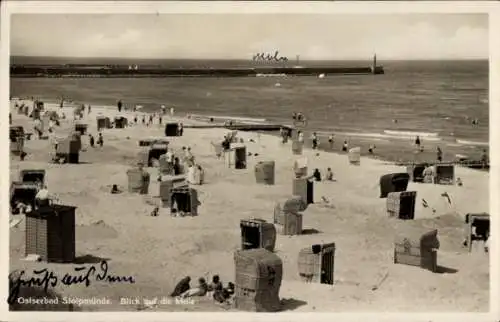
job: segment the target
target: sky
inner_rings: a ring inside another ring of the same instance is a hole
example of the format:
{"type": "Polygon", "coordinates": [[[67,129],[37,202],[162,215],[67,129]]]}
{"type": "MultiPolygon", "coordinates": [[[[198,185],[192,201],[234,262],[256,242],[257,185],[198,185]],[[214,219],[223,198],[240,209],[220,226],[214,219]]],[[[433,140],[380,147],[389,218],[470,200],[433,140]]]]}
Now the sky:
{"type": "Polygon", "coordinates": [[[322,14],[177,14],[145,15],[133,14],[13,14],[11,18],[11,55],[29,56],[85,57],[160,58],[250,59],[257,52],[273,52],[279,50],[280,55],[293,59],[299,54],[301,60],[369,59],[375,52],[381,60],[428,59],[488,59],[488,14],[409,14],[387,15],[376,14],[368,15],[322,14]]]}

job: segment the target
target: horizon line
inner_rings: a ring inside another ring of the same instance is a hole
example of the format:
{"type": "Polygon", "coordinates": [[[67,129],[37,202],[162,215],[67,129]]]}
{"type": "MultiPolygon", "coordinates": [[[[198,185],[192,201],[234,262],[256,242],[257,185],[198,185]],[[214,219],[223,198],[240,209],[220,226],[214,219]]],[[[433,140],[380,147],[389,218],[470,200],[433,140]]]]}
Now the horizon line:
{"type": "MultiPolygon", "coordinates": [[[[88,56],[84,57],[78,56],[57,56],[35,55],[9,55],[9,58],[42,58],[65,59],[110,59],[125,60],[123,59],[132,60],[136,59],[139,60],[216,60],[220,61],[239,60],[253,60],[250,58],[206,58],[199,57],[195,58],[171,57],[158,57],[154,58],[150,57],[115,57],[93,56],[88,56]]],[[[465,57],[461,58],[408,58],[384,59],[377,56],[377,61],[472,61],[489,60],[489,57],[483,58],[469,58],[465,57]]],[[[338,58],[309,58],[305,59],[299,59],[299,61],[358,61],[366,60],[361,58],[354,59],[338,58]]],[[[297,62],[294,58],[284,62],[276,62],[279,63],[288,63],[297,62]]],[[[372,58],[366,58],[367,62],[373,60],[373,55],[372,58]]]]}

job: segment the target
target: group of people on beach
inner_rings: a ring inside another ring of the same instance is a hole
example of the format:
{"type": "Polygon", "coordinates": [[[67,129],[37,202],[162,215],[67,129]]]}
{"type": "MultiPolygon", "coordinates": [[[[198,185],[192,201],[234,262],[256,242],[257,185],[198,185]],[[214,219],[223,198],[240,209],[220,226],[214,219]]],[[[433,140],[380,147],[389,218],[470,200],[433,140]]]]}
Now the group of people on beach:
{"type": "Polygon", "coordinates": [[[170,295],[172,297],[186,298],[195,297],[210,296],[218,303],[224,303],[228,302],[235,292],[235,286],[232,282],[228,282],[227,286],[224,287],[219,275],[214,275],[210,284],[207,283],[205,278],[201,277],[198,280],[198,285],[192,289],[190,286],[191,278],[188,276],[185,277],[178,282],[174,290],[170,295]]]}
{"type": "MultiPolygon", "coordinates": [[[[280,135],[282,139],[282,143],[285,144],[289,141],[287,140],[292,137],[292,129],[286,129],[282,127],[280,130],[280,135]]],[[[317,132],[313,132],[310,138],[312,150],[318,150],[320,146],[320,140],[317,132]]],[[[334,150],[335,137],[333,133],[328,136],[328,146],[330,151],[334,150]]],[[[304,135],[303,131],[299,130],[297,132],[297,141],[301,144],[305,143],[304,135]]],[[[348,152],[349,146],[348,140],[344,140],[342,145],[341,152],[348,152]]],[[[372,144],[368,147],[368,152],[373,155],[374,153],[376,146],[372,144]]]]}

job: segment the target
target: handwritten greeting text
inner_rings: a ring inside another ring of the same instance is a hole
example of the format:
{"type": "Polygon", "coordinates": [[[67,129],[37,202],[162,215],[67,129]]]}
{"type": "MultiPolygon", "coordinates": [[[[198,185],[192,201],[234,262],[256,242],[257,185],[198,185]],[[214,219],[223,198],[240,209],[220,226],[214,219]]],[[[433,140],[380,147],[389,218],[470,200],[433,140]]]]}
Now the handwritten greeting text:
{"type": "Polygon", "coordinates": [[[61,278],[58,277],[55,272],[50,271],[46,268],[38,270],[33,270],[33,276],[30,277],[26,276],[26,272],[23,270],[14,278],[13,276],[9,276],[11,287],[9,294],[8,302],[11,304],[18,298],[20,290],[22,286],[31,287],[37,286],[42,287],[46,293],[50,287],[55,287],[60,283],[64,285],[84,284],[86,288],[90,286],[92,281],[98,281],[110,283],[126,283],[135,284],[135,279],[131,276],[114,276],[108,272],[108,265],[107,261],[102,261],[97,269],[95,266],[85,267],[86,266],[75,267],[74,270],[77,274],[73,275],[67,273],[61,278]]]}
{"type": "Polygon", "coordinates": [[[288,58],[283,56],[279,56],[279,51],[275,51],[274,55],[272,55],[268,53],[258,53],[253,56],[253,61],[257,61],[276,62],[287,62],[288,60],[288,58]]]}

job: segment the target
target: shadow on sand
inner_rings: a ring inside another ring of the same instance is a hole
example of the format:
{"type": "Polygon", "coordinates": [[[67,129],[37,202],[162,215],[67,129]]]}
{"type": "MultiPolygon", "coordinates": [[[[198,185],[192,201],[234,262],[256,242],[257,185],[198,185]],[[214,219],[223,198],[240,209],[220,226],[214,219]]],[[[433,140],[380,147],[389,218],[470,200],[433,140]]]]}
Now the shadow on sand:
{"type": "Polygon", "coordinates": [[[296,309],[301,306],[307,305],[307,302],[304,301],[291,298],[287,298],[289,299],[281,299],[281,301],[280,301],[282,306],[281,311],[291,311],[296,309]]]}
{"type": "Polygon", "coordinates": [[[316,229],[312,228],[308,229],[306,229],[302,230],[302,235],[309,235],[321,233],[321,232],[316,229]]]}
{"type": "Polygon", "coordinates": [[[107,261],[111,260],[109,258],[105,258],[94,256],[95,255],[85,254],[87,255],[78,256],[75,258],[72,264],[95,264],[99,263],[103,261],[107,261]]]}
{"type": "Polygon", "coordinates": [[[456,269],[438,265],[436,272],[436,273],[441,274],[454,274],[458,272],[458,270],[456,269]]]}

